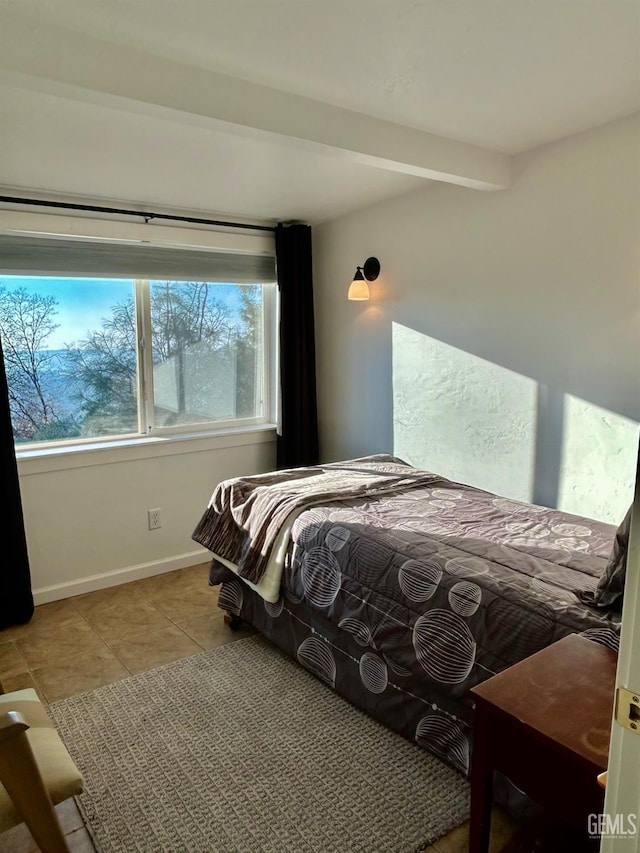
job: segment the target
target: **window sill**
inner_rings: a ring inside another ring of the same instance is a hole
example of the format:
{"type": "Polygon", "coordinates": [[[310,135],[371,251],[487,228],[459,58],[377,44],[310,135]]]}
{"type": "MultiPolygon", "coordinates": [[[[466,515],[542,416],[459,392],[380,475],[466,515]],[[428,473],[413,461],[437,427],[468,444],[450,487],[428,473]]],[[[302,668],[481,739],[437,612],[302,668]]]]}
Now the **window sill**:
{"type": "Polygon", "coordinates": [[[209,451],[239,446],[274,442],[276,437],[276,427],[273,423],[256,426],[224,429],[205,433],[175,434],[156,437],[140,437],[60,447],[23,450],[16,453],[19,475],[26,476],[60,470],[134,461],[143,459],[209,451]]]}

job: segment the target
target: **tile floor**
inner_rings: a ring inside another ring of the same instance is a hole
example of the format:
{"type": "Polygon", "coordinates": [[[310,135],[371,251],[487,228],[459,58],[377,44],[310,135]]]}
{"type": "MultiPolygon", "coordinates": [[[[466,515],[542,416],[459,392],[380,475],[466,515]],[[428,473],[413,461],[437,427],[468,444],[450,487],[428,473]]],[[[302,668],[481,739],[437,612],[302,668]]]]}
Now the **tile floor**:
{"type": "Polygon", "coordinates": [[[6,692],[27,687],[34,687],[44,702],[53,702],[240,638],[247,632],[231,632],[223,621],[221,612],[216,606],[218,590],[207,585],[208,563],[39,606],[29,624],[0,631],[0,680],[6,692]]]}
{"type": "MultiPolygon", "coordinates": [[[[207,586],[208,563],[39,606],[29,624],[0,631],[0,681],[5,692],[30,687],[35,688],[44,703],[53,702],[244,637],[254,632],[248,627],[232,632],[223,621],[223,613],[216,607],[218,590],[207,586]]],[[[95,849],[73,800],[57,807],[72,853],[90,853],[95,849]]],[[[38,849],[23,825],[0,836],[0,853],[31,853],[38,849]]],[[[428,848],[428,853],[466,853],[468,846],[468,827],[464,824],[428,848]]],[[[493,822],[491,853],[501,852],[513,834],[515,823],[497,809],[493,822]]]]}

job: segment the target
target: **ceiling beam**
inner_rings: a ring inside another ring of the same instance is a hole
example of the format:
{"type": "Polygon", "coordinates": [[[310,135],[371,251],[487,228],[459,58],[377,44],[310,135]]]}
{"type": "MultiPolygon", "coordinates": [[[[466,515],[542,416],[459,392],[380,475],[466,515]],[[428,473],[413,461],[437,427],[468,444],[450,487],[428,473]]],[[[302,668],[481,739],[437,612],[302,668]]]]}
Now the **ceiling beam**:
{"type": "Polygon", "coordinates": [[[335,106],[168,59],[2,10],[0,14],[0,78],[11,84],[124,110],[236,133],[275,138],[295,146],[310,147],[383,169],[483,190],[503,189],[509,185],[511,159],[508,155],[431,134],[335,106]]]}

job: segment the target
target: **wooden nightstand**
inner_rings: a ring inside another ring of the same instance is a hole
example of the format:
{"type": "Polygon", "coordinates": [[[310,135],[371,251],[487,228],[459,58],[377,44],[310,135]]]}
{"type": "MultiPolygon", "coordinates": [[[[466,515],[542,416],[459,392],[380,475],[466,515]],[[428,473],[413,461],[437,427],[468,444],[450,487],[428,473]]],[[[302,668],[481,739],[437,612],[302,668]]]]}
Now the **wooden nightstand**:
{"type": "Polygon", "coordinates": [[[550,814],[586,832],[588,815],[602,813],[604,792],[596,779],[607,767],[610,732],[614,698],[617,656],[611,649],[574,634],[568,636],[470,690],[476,703],[471,781],[470,853],[486,853],[489,843],[494,771],[501,772],[550,814]]]}

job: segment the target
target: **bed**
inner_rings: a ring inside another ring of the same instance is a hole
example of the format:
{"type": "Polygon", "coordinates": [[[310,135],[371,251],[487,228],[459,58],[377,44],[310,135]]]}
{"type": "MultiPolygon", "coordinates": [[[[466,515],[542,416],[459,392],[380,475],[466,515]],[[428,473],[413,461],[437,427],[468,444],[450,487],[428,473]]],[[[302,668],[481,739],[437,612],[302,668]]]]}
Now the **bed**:
{"type": "Polygon", "coordinates": [[[352,704],[469,775],[474,711],[469,692],[473,686],[572,632],[617,649],[621,618],[619,599],[604,606],[597,599],[616,541],[617,526],[502,497],[411,466],[393,456],[383,455],[238,479],[218,485],[192,537],[211,551],[210,584],[221,585],[218,604],[229,615],[247,622],[352,704]]]}

